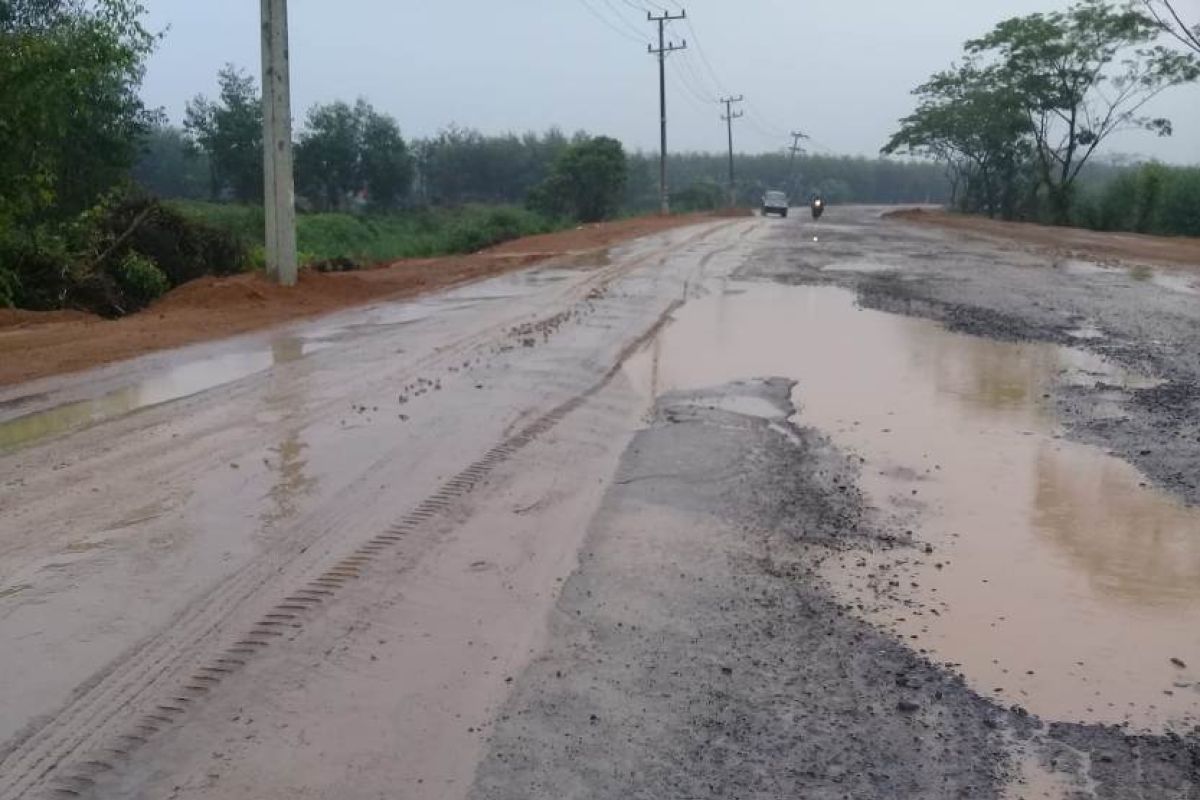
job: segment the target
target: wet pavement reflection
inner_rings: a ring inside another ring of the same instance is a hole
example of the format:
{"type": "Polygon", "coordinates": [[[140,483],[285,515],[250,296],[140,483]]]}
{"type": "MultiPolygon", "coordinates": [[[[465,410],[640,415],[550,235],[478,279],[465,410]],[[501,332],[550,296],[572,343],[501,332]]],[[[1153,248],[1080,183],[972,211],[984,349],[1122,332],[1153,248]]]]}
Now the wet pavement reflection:
{"type": "Polygon", "coordinates": [[[717,385],[733,380],[773,376],[794,378],[798,422],[827,432],[837,446],[864,459],[861,485],[888,529],[913,533],[920,546],[867,554],[856,550],[829,560],[824,574],[849,604],[937,660],[958,665],[977,691],[1053,719],[1120,722],[1147,729],[1196,724],[1200,698],[1200,513],[1151,486],[1136,469],[1102,451],[1065,440],[1050,397],[1059,383],[1133,388],[1154,384],[1083,351],[1038,343],[1008,343],[949,333],[935,323],[856,308],[852,294],[836,288],[742,284],[693,302],[626,369],[647,394],[717,385]]]}
{"type": "Polygon", "coordinates": [[[577,269],[609,263],[609,251],[586,254],[569,263],[569,268],[551,267],[529,270],[415,299],[380,304],[335,315],[272,335],[246,337],[232,352],[215,353],[203,346],[187,348],[170,355],[168,364],[134,372],[128,384],[103,394],[28,413],[24,409],[48,400],[48,392],[0,400],[0,453],[156,405],[184,398],[256,375],[281,364],[299,360],[363,336],[376,334],[458,311],[468,312],[482,304],[507,301],[564,281],[577,269]]]}

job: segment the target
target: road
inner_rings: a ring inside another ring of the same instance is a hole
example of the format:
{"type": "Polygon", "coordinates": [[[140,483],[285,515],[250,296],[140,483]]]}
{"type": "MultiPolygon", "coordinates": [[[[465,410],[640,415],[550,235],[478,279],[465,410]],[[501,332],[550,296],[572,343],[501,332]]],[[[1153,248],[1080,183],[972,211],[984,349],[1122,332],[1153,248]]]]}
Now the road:
{"type": "Polygon", "coordinates": [[[1152,266],[1107,267],[1019,246],[888,221],[873,208],[835,208],[822,222],[731,218],[666,232],[603,252],[435,294],[13,388],[0,401],[0,800],[44,795],[146,798],[912,797],[1200,798],[1200,489],[1195,478],[1200,444],[1200,307],[1195,273],[1152,266]]]}

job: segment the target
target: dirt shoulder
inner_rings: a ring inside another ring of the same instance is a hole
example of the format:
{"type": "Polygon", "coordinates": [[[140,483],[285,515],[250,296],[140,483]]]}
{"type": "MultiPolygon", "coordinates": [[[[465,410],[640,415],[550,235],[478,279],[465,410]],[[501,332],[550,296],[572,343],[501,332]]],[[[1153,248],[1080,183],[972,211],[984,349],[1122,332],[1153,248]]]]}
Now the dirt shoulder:
{"type": "Polygon", "coordinates": [[[884,215],[889,219],[934,226],[986,237],[1018,242],[1052,250],[1064,256],[1084,257],[1100,261],[1130,261],[1140,263],[1160,263],[1168,265],[1200,267],[1200,238],[1178,237],[1164,237],[1125,233],[1110,233],[1018,222],[1007,222],[980,217],[923,209],[904,209],[884,215]]]}
{"type": "Polygon", "coordinates": [[[604,249],[621,242],[710,219],[707,215],[681,215],[668,217],[650,216],[580,227],[576,229],[517,240],[477,254],[429,259],[412,259],[360,272],[329,274],[303,270],[298,287],[289,290],[271,284],[260,273],[198,280],[177,288],[144,312],[111,321],[77,311],[37,312],[0,309],[0,387],[83,370],[161,350],[246,333],[358,305],[411,296],[524,268],[543,261],[604,249]]]}

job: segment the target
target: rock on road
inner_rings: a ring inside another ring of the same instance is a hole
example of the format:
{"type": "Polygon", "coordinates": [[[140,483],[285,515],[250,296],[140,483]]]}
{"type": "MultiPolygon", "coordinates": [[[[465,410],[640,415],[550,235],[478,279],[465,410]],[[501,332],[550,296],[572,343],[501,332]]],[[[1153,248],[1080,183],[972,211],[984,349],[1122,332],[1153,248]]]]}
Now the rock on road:
{"type": "Polygon", "coordinates": [[[883,220],[879,209],[834,208],[825,221],[724,219],[648,237],[597,255],[261,334],[171,352],[0,393],[0,800],[39,796],[259,798],[1200,797],[1200,633],[1200,525],[1197,514],[1199,305],[1189,272],[1105,267],[883,220]]]}

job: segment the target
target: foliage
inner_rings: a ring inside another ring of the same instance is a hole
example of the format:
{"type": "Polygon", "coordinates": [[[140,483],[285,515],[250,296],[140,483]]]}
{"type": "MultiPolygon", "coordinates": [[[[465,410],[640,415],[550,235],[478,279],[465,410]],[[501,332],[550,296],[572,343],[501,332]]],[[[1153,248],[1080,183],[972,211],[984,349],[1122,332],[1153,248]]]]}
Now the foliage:
{"type": "Polygon", "coordinates": [[[139,307],[147,305],[164,294],[171,287],[167,277],[157,266],[153,260],[139,253],[130,251],[117,264],[112,273],[119,287],[128,298],[139,307]]]}
{"type": "Polygon", "coordinates": [[[952,201],[973,202],[977,199],[991,217],[1000,214],[1011,219],[1016,209],[1019,176],[1029,155],[1024,112],[1017,95],[996,81],[995,69],[982,69],[972,60],[963,66],[936,74],[913,92],[921,99],[915,112],[901,121],[901,127],[882,150],[887,154],[903,153],[929,157],[944,163],[951,181],[952,201]]]}
{"type": "MultiPolygon", "coordinates": [[[[512,239],[553,231],[557,226],[542,216],[518,207],[473,205],[455,209],[426,209],[378,214],[306,213],[298,216],[298,246],[305,264],[348,259],[358,264],[371,264],[412,257],[426,257],[471,252],[512,239]]],[[[253,250],[263,244],[262,209],[258,207],[189,202],[171,204],[180,213],[226,232],[237,232],[243,245],[253,250]]]]}
{"type": "Polygon", "coordinates": [[[140,24],[145,8],[135,0],[6,0],[0,4],[0,176],[0,220],[27,226],[68,219],[91,205],[97,197],[123,179],[136,154],[136,142],[154,120],[138,96],[145,61],[156,41],[140,24]]]}
{"type": "Polygon", "coordinates": [[[548,178],[530,192],[528,201],[531,208],[552,217],[564,217],[586,222],[594,222],[610,218],[616,214],[620,207],[628,175],[627,159],[622,144],[614,139],[602,136],[575,142],[560,154],[548,178]]]}
{"type": "Polygon", "coordinates": [[[1081,193],[1073,220],[1075,224],[1106,231],[1126,231],[1150,234],[1200,236],[1200,168],[1171,167],[1153,162],[1125,170],[1105,183],[1081,193]]]}
{"type": "Polygon", "coordinates": [[[1026,115],[1026,132],[1031,141],[1038,178],[1048,197],[1053,221],[1068,221],[1074,185],[1081,169],[1106,139],[1121,130],[1144,129],[1166,136],[1173,131],[1169,119],[1140,117],[1142,107],[1165,89],[1200,77],[1200,63],[1193,57],[1155,42],[1161,31],[1151,18],[1129,6],[1113,7],[1104,0],[1082,0],[1065,11],[1006,19],[987,35],[967,43],[967,53],[995,60],[994,84],[1017,97],[1026,115]]]}
{"type": "Polygon", "coordinates": [[[702,211],[710,211],[724,207],[727,202],[727,189],[712,180],[701,180],[693,183],[685,189],[672,193],[670,197],[671,209],[678,213],[688,213],[702,211]]]}
{"type": "Polygon", "coordinates": [[[161,197],[200,199],[207,197],[210,192],[210,170],[207,154],[194,148],[182,129],[166,125],[157,125],[143,138],[139,156],[131,171],[133,181],[147,191],[161,197]]]}
{"type": "MultiPolygon", "coordinates": [[[[478,131],[451,126],[432,139],[415,143],[414,147],[418,168],[418,202],[438,206],[453,206],[471,203],[522,203],[531,189],[545,180],[557,158],[572,142],[560,131],[554,128],[542,135],[534,133],[486,136],[478,131]]],[[[576,141],[585,136],[578,133],[576,141]]]]}
{"type": "Polygon", "coordinates": [[[7,302],[18,307],[40,310],[75,308],[110,315],[120,315],[143,307],[169,288],[203,275],[226,274],[243,270],[247,254],[239,239],[197,221],[191,220],[151,199],[115,193],[67,223],[4,231],[0,238],[0,281],[6,288],[7,302]]]}
{"type": "Polygon", "coordinates": [[[196,148],[206,155],[210,166],[210,198],[216,200],[227,194],[239,202],[261,201],[264,193],[263,164],[263,114],[261,97],[254,79],[230,63],[219,72],[218,79],[220,89],[218,99],[214,102],[201,94],[187,104],[184,128],[196,148]]]}
{"type": "MultiPolygon", "coordinates": [[[[1129,3],[1115,7],[1105,0],[1080,0],[1064,11],[1004,19],[989,34],[967,43],[964,66],[937,74],[914,92],[920,98],[916,111],[906,119],[883,151],[916,154],[934,158],[946,166],[962,208],[1013,216],[1031,214],[1062,224],[1070,221],[1081,175],[1105,140],[1121,130],[1140,129],[1167,136],[1173,131],[1169,119],[1145,117],[1141,112],[1147,103],[1167,88],[1200,78],[1200,58],[1160,44],[1161,24],[1129,3]]],[[[1109,213],[1093,206],[1090,215],[1109,213]]]]}
{"type": "MultiPolygon", "coordinates": [[[[794,199],[816,192],[833,202],[879,203],[937,203],[949,200],[949,185],[941,169],[931,163],[893,159],[869,159],[858,157],[805,155],[792,162],[789,155],[778,153],[737,156],[738,201],[743,207],[757,206],[766,189],[786,190],[794,199]]],[[[670,156],[668,163],[670,185],[685,193],[693,188],[708,192],[704,187],[725,187],[728,165],[726,155],[703,153],[679,153],[670,156]]],[[[658,155],[638,153],[629,157],[629,178],[623,206],[628,210],[651,211],[658,208],[658,155]]],[[[727,189],[720,188],[719,207],[727,202],[727,189]]],[[[685,194],[684,205],[671,207],[681,211],[691,209],[685,194]]]]}
{"type": "Polygon", "coordinates": [[[1176,0],[1142,0],[1143,5],[1149,15],[1162,30],[1188,48],[1200,53],[1200,19],[1190,23],[1184,18],[1176,7],[1176,0]]]}
{"type": "Polygon", "coordinates": [[[391,207],[407,195],[413,176],[412,160],[395,119],[378,112],[363,99],[353,107],[341,101],[311,108],[296,154],[297,181],[300,191],[325,210],[344,210],[353,197],[364,193],[372,205],[378,208],[391,207]]]}

